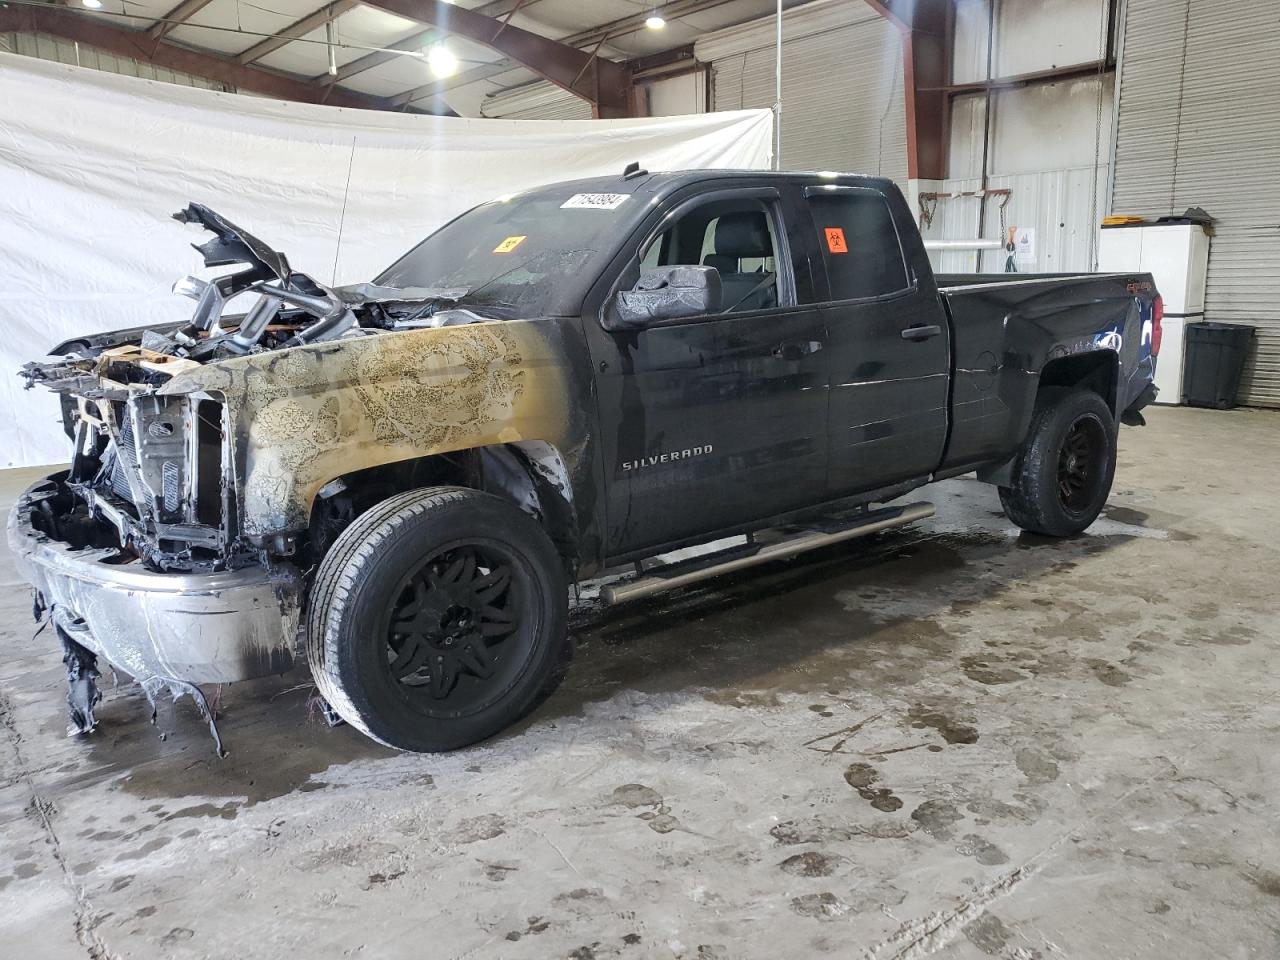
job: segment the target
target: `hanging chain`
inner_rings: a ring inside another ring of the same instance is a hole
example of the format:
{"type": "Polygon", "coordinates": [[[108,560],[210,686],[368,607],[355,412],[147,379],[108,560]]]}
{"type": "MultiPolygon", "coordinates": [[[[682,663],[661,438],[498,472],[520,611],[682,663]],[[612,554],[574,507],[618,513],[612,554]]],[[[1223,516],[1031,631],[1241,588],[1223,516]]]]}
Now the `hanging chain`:
{"type": "Polygon", "coordinates": [[[1001,238],[1004,242],[1004,247],[1007,254],[1003,272],[1008,273],[1017,272],[1015,253],[1015,245],[1007,225],[1007,207],[1012,195],[1006,192],[1001,198],[998,211],[1000,220],[1001,238]]]}
{"type": "Polygon", "coordinates": [[[919,218],[921,231],[922,230],[932,227],[939,197],[935,195],[932,196],[921,194],[919,198],[920,217],[919,218]]]}

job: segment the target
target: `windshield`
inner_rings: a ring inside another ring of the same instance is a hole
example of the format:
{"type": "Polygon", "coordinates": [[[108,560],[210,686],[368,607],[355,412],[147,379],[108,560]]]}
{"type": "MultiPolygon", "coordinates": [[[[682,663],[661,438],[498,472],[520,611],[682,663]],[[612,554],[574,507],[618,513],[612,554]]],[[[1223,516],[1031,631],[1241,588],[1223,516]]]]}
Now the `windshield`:
{"type": "Polygon", "coordinates": [[[374,281],[378,286],[401,288],[457,288],[462,302],[518,307],[525,313],[545,312],[553,297],[564,296],[566,283],[584,279],[578,275],[602,246],[601,238],[615,228],[630,198],[624,194],[576,193],[568,188],[484,203],[449,223],[407,253],[374,281]]]}

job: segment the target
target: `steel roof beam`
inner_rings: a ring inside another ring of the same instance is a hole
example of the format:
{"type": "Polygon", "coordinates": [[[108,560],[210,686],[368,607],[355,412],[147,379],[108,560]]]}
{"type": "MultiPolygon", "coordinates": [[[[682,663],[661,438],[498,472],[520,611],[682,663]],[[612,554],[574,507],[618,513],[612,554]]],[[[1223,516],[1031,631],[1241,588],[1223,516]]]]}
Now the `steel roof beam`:
{"type": "MultiPolygon", "coordinates": [[[[398,58],[399,54],[383,51],[368,54],[339,67],[337,75],[333,77],[323,74],[315,78],[315,82],[323,84],[339,83],[354,75],[398,58]]],[[[540,0],[496,0],[475,8],[473,12],[492,17],[508,17],[518,8],[528,9],[540,0]]],[[[433,27],[415,33],[389,46],[388,50],[418,51],[434,40],[442,36],[442,32],[433,27]]]]}
{"type": "Polygon", "coordinates": [[[943,179],[946,175],[950,113],[950,103],[946,88],[950,82],[951,55],[954,33],[954,12],[950,0],[865,0],[869,5],[898,28],[902,36],[904,55],[904,90],[909,179],[943,179]]]}
{"type": "MultiPolygon", "coordinates": [[[[592,104],[593,112],[597,117],[623,117],[632,114],[633,87],[630,71],[625,65],[594,56],[573,46],[451,4],[442,0],[366,0],[368,5],[414,20],[431,24],[448,34],[464,38],[485,46],[592,104]]],[[[403,94],[391,100],[408,103],[403,94]]]]}
{"type": "MultiPolygon", "coordinates": [[[[439,96],[451,88],[486,79],[514,69],[520,65],[509,58],[496,63],[477,67],[451,78],[422,85],[390,98],[391,105],[411,103],[416,100],[439,96]]],[[[561,39],[560,43],[576,46],[596,45],[604,37],[608,38],[642,29],[645,21],[651,12],[645,11],[587,29],[561,39]]],[[[733,0],[679,0],[654,9],[670,20],[711,9],[733,2],[733,0]]],[[[361,61],[354,61],[351,67],[361,61]]]]}
{"type": "Polygon", "coordinates": [[[188,20],[213,0],[183,0],[179,4],[164,14],[163,18],[148,29],[147,34],[152,40],[160,40],[173,29],[188,20]]]}
{"type": "Polygon", "coordinates": [[[174,45],[165,40],[155,41],[144,31],[123,30],[68,9],[50,4],[46,6],[0,6],[0,32],[43,33],[102,49],[116,55],[221,82],[236,88],[282,99],[368,109],[388,109],[390,105],[386,99],[343,89],[321,88],[309,82],[239,63],[214,54],[174,45]]]}
{"type": "Polygon", "coordinates": [[[277,50],[291,42],[321,27],[359,5],[359,0],[336,0],[298,20],[273,36],[263,40],[234,57],[238,63],[247,65],[277,50]]]}

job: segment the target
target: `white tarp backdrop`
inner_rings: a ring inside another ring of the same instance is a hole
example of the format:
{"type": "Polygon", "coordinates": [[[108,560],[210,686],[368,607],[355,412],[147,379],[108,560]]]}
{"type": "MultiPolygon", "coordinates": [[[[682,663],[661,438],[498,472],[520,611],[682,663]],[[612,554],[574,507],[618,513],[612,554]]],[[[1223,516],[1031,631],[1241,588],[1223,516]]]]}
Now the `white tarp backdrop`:
{"type": "Polygon", "coordinates": [[[632,160],[652,171],[712,167],[765,168],[770,163],[771,114],[763,110],[615,121],[520,121],[444,118],[335,108],[227,94],[104,73],[0,53],[0,396],[5,407],[0,429],[5,465],[63,462],[69,454],[54,395],[40,388],[25,392],[15,370],[66,338],[86,333],[188,318],[194,304],[169,292],[173,281],[184,274],[212,275],[189,245],[211,235],[169,218],[190,200],[205,203],[287,255],[292,266],[330,284],[367,280],[436,227],[479,202],[546,182],[620,172],[632,160]]]}

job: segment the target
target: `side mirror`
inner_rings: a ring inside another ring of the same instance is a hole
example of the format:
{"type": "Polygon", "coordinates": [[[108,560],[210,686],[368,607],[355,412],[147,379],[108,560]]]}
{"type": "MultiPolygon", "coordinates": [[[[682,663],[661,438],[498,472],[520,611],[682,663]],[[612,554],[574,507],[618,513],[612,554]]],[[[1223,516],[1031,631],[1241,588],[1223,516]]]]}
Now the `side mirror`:
{"type": "Polygon", "coordinates": [[[722,303],[721,281],[718,271],[711,266],[675,265],[644,270],[632,290],[618,292],[606,313],[606,325],[611,329],[638,329],[668,321],[719,313],[722,303]]]}

